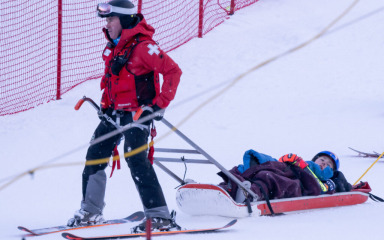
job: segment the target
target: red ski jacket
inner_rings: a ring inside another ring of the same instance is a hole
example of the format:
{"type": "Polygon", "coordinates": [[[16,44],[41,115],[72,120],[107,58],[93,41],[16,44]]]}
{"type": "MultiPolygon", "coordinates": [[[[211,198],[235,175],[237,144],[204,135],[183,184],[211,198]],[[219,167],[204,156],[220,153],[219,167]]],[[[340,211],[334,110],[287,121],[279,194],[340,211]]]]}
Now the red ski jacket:
{"type": "Polygon", "coordinates": [[[155,31],[153,27],[146,23],[145,19],[140,14],[141,20],[133,29],[123,29],[120,39],[116,47],[110,38],[105,28],[103,30],[109,42],[103,52],[103,59],[105,63],[105,72],[101,82],[101,90],[104,90],[101,101],[102,108],[106,108],[110,107],[127,111],[136,111],[143,105],[157,105],[161,108],[166,108],[175,96],[182,72],[178,65],[164,52],[163,52],[152,38],[155,31]],[[160,90],[159,74],[163,74],[163,83],[160,90]]]}

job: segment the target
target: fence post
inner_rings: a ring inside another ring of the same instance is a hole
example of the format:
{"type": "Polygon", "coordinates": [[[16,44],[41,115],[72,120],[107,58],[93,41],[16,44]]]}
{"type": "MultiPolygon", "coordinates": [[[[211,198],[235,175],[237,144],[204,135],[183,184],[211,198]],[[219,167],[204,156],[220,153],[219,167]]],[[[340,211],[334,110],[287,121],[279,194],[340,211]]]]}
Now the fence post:
{"type": "Polygon", "coordinates": [[[231,0],[230,8],[230,12],[229,15],[233,15],[234,13],[235,4],[235,0],[231,0]]]}
{"type": "Polygon", "coordinates": [[[139,0],[138,3],[138,13],[141,13],[142,9],[142,0],[139,0]]]}
{"type": "Polygon", "coordinates": [[[199,3],[199,16],[198,33],[198,37],[201,38],[202,38],[203,34],[203,24],[204,12],[203,5],[204,0],[200,0],[199,3]]]}
{"type": "Polygon", "coordinates": [[[57,91],[56,98],[57,100],[61,99],[61,74],[62,54],[62,0],[58,0],[58,36],[57,55],[57,91]]]}

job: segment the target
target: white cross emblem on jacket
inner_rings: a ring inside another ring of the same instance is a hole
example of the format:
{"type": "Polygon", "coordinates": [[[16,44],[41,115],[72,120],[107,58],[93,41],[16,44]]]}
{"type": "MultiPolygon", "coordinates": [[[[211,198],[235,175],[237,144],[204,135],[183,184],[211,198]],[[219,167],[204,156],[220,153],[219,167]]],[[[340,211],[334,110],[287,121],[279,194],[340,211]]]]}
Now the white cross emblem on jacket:
{"type": "Polygon", "coordinates": [[[154,52],[157,56],[160,52],[158,49],[158,46],[156,45],[149,44],[148,46],[149,50],[148,53],[151,55],[153,55],[154,52]]]}

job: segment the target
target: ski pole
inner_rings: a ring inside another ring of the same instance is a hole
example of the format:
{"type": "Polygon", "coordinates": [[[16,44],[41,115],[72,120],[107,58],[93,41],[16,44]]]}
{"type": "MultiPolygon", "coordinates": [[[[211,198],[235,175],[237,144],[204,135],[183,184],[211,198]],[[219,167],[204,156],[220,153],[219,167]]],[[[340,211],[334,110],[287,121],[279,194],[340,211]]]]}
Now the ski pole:
{"type": "Polygon", "coordinates": [[[374,165],[375,164],[377,163],[380,158],[384,155],[384,151],[376,160],[364,173],[354,184],[355,186],[363,177],[374,165]]]}

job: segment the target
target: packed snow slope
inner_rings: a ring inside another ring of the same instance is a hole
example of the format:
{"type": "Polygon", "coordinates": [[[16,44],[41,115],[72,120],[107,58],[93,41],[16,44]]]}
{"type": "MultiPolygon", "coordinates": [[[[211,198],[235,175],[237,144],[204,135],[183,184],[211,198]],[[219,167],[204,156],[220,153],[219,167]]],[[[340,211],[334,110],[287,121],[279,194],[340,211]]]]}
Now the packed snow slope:
{"type": "MultiPolygon", "coordinates": [[[[243,154],[249,148],[277,157],[287,153],[296,153],[308,160],[321,150],[332,150],[341,158],[341,169],[351,183],[355,182],[376,159],[359,157],[347,147],[352,147],[365,151],[383,152],[384,112],[383,76],[384,48],[384,2],[377,0],[361,0],[352,10],[324,35],[304,48],[279,58],[243,77],[220,95],[214,96],[251,68],[308,40],[320,32],[352,4],[353,0],[296,0],[292,1],[274,0],[262,0],[240,11],[201,39],[196,39],[169,53],[184,71],[176,98],[167,110],[165,118],[228,169],[241,163],[243,154]]],[[[84,95],[100,101],[99,79],[83,84],[64,96],[62,100],[45,104],[26,112],[0,118],[1,170],[0,185],[5,184],[19,174],[45,164],[74,164],[70,166],[52,167],[36,171],[33,175],[24,176],[0,191],[1,239],[20,239],[19,225],[35,228],[64,224],[80,206],[81,194],[81,177],[87,145],[99,121],[93,108],[85,103],[79,111],[74,111],[74,105],[84,95]]],[[[239,219],[238,223],[229,230],[214,234],[184,235],[165,237],[179,240],[202,239],[216,240],[231,239],[310,239],[314,240],[333,239],[384,239],[383,222],[384,204],[370,201],[361,205],[311,211],[275,217],[255,217],[239,219]]],[[[105,218],[124,217],[142,208],[127,166],[123,161],[121,170],[115,172],[113,177],[108,180],[105,212],[105,218]]],[[[222,226],[231,219],[214,216],[190,216],[178,210],[177,222],[185,228],[222,226]]],[[[199,182],[217,184],[221,181],[214,166],[188,164],[186,177],[199,182]]],[[[162,124],[158,122],[156,147],[189,148],[185,143],[162,124]]],[[[380,160],[362,179],[370,183],[374,194],[384,197],[383,179],[384,161],[380,160]]],[[[156,167],[169,207],[177,210],[175,194],[178,183],[156,167]]],[[[76,235],[92,236],[128,232],[132,224],[74,231],[76,235]]],[[[183,164],[164,164],[181,177],[185,174],[183,164]]],[[[61,239],[60,233],[35,239],[61,239]]]]}

